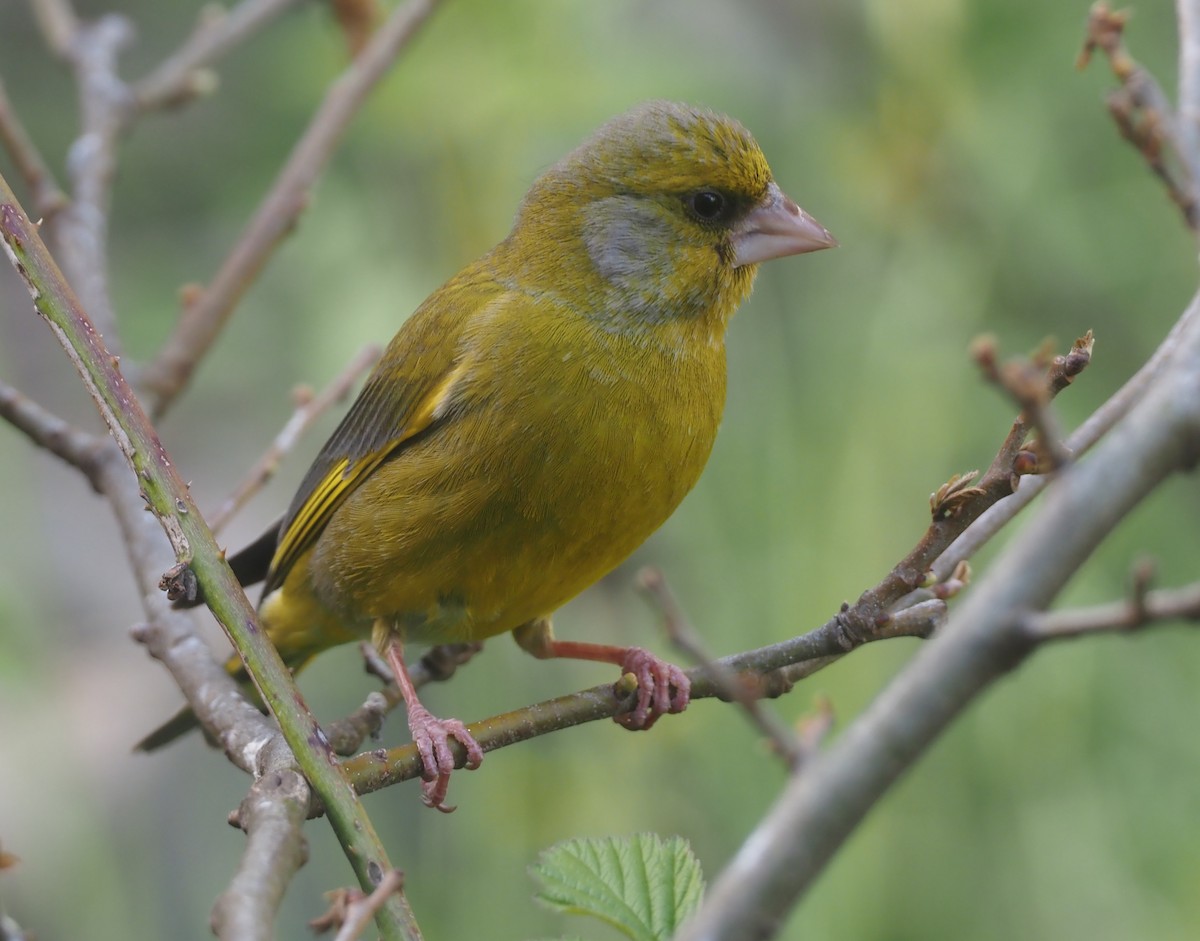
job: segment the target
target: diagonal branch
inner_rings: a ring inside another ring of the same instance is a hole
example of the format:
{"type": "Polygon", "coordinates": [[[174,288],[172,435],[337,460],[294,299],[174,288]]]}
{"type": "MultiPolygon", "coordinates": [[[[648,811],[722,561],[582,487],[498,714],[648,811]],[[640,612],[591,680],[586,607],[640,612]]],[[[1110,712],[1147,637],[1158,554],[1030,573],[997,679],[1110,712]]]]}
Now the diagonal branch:
{"type": "Polygon", "coordinates": [[[179,106],[208,91],[213,85],[213,78],[204,71],[204,67],[220,58],[267,26],[272,21],[298,4],[302,0],[244,0],[231,10],[207,7],[201,11],[201,18],[195,30],[182,46],[145,77],[133,85],[133,93],[138,109],[142,111],[179,106]]]}
{"type": "Polygon", "coordinates": [[[98,471],[98,454],[102,446],[100,439],[72,425],[6,384],[0,381],[0,416],[24,434],[35,444],[44,448],[67,463],[81,470],[95,489],[99,492],[98,471]]]}
{"type": "MultiPolygon", "coordinates": [[[[1018,475],[1036,470],[1033,466],[1022,469],[1023,446],[1032,426],[1030,416],[1024,411],[1017,418],[988,469],[976,480],[976,472],[954,477],[931,497],[932,522],[926,533],[912,550],[881,583],[862,594],[854,606],[846,608],[839,616],[843,625],[847,649],[853,648],[856,638],[888,615],[891,607],[908,593],[925,584],[936,583],[952,576],[958,565],[934,573],[933,566],[952,544],[986,512],[1011,500],[1019,480],[1025,480],[1022,490],[1028,485],[1028,478],[1018,475]]],[[[1054,358],[1042,379],[1047,402],[1069,385],[1090,361],[1094,337],[1089,332],[1076,340],[1070,353],[1054,358]]]]}
{"type": "MultiPolygon", "coordinates": [[[[279,723],[283,735],[313,788],[318,792],[364,890],[371,890],[392,866],[370,820],[349,787],[339,765],[275,649],[258,626],[254,612],[193,501],[189,491],[102,340],[32,224],[18,204],[6,181],[0,176],[0,233],[6,254],[28,286],[36,308],[71,359],[134,474],[147,505],[167,535],[177,559],[185,560],[205,591],[211,609],[235,645],[259,691],[279,723]]],[[[395,895],[379,916],[380,927],[387,937],[419,938],[419,932],[403,897],[395,895]]]]}
{"type": "MultiPolygon", "coordinates": [[[[775,698],[788,692],[792,685],[784,670],[796,664],[829,663],[846,653],[839,615],[811,632],[773,645],[713,660],[714,670],[701,667],[686,671],[691,681],[691,699],[728,698],[728,683],[733,682],[751,698],[775,698]]],[[[618,683],[602,685],[532,705],[470,724],[467,728],[486,753],[584,723],[611,718],[629,705],[636,692],[636,682],[631,688],[623,678],[618,683]]],[[[366,793],[419,776],[421,767],[415,744],[409,744],[391,749],[366,752],[345,761],[344,766],[358,794],[366,793]]],[[[873,626],[860,640],[863,644],[899,636],[927,636],[944,605],[925,603],[922,618],[888,618],[873,626]]],[[[460,744],[453,742],[457,767],[464,766],[466,755],[460,744]]]]}
{"type": "Polygon", "coordinates": [[[1180,39],[1179,77],[1178,88],[1178,132],[1182,155],[1189,163],[1193,180],[1200,180],[1200,0],[1177,0],[1176,4],[1180,39]]]}
{"type": "Polygon", "coordinates": [[[47,45],[54,54],[63,60],[69,57],[71,44],[78,28],[78,19],[70,0],[30,0],[36,21],[47,45]]]}
{"type": "MultiPolygon", "coordinates": [[[[1183,313],[1146,363],[1116,392],[1088,417],[1066,440],[1066,447],[1075,457],[1079,457],[1096,445],[1143,397],[1155,378],[1166,368],[1179,347],[1182,336],[1200,320],[1200,304],[1193,302],[1183,313]]],[[[1049,482],[1050,477],[1024,477],[1018,491],[987,510],[976,520],[938,557],[930,568],[937,582],[948,578],[955,568],[972,557],[1038,496],[1049,482]]]]}
{"type": "Polygon", "coordinates": [[[196,367],[212,345],[241,298],[285,235],[292,231],[309,198],[309,192],[359,109],[427,18],[438,6],[441,0],[411,0],[395,10],[354,61],[331,86],[272,187],[259,206],[240,238],[209,284],[190,299],[169,339],[141,376],[142,385],[154,396],[154,415],[161,416],[185,386],[196,367]]]}
{"type": "Polygon", "coordinates": [[[310,391],[298,405],[291,417],[266,451],[231,495],[209,518],[210,527],[214,533],[219,532],[228,522],[275,474],[282,460],[314,422],[335,403],[346,396],[353,385],[379,358],[381,351],[377,345],[367,345],[330,384],[314,397],[310,391]]]}
{"type": "Polygon", "coordinates": [[[1024,660],[1040,639],[1026,629],[1028,612],[1043,610],[1106,535],[1143,498],[1171,474],[1193,465],[1200,451],[1200,322],[1192,318],[1169,365],[1154,381],[1144,397],[1087,460],[1070,466],[1056,480],[1041,508],[952,617],[947,629],[938,633],[832,746],[792,779],[781,796],[714,885],[698,913],[677,937],[677,941],[773,937],[784,915],[805,892],[865,814],[953,720],[995,680],[1024,660]]]}
{"type": "MultiPolygon", "coordinates": [[[[1077,61],[1078,68],[1086,67],[1095,51],[1103,52],[1120,84],[1107,98],[1109,111],[1122,136],[1139,151],[1148,166],[1163,183],[1171,199],[1179,208],[1193,234],[1200,232],[1200,203],[1197,196],[1198,156],[1194,148],[1195,128],[1184,130],[1161,87],[1151,73],[1134,60],[1125,47],[1122,35],[1129,15],[1123,11],[1113,11],[1104,0],[1099,0],[1090,9],[1084,45],[1077,61]]],[[[1194,109],[1194,89],[1189,85],[1194,79],[1181,73],[1181,89],[1186,93],[1185,104],[1194,109]]],[[[1189,54],[1189,41],[1186,32],[1182,39],[1183,55],[1189,54]]],[[[1181,8],[1181,24],[1189,26],[1181,8]]]]}
{"type": "Polygon", "coordinates": [[[110,14],[87,24],[61,13],[55,42],[63,43],[60,52],[74,68],[81,106],[81,129],[68,154],[68,173],[72,182],[72,202],[53,218],[53,228],[68,281],[86,305],[97,328],[107,339],[107,347],[115,356],[120,354],[116,317],[110,292],[108,253],[109,204],[116,171],[117,144],[131,100],[127,88],[117,75],[118,56],[133,39],[133,27],[125,17],[110,14]]]}
{"type": "Polygon", "coordinates": [[[272,925],[290,878],[307,859],[307,848],[302,829],[309,800],[308,783],[294,769],[267,774],[255,781],[237,813],[239,826],[245,831],[247,838],[241,862],[231,883],[214,903],[211,919],[212,930],[221,938],[235,938],[239,941],[269,941],[276,936],[272,925]]]}
{"type": "Polygon", "coordinates": [[[7,95],[3,81],[0,81],[0,143],[9,154],[18,172],[26,182],[39,216],[46,218],[63,209],[68,204],[68,199],[55,180],[52,173],[17,116],[7,95]]]}

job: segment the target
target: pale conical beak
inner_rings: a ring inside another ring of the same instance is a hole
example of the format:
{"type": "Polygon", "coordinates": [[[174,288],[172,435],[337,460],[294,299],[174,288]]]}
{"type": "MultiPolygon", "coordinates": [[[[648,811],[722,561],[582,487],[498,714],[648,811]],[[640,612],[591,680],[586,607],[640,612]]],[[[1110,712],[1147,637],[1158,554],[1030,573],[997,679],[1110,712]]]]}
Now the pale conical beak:
{"type": "Polygon", "coordinates": [[[778,258],[835,247],[839,244],[828,230],[800,208],[773,181],[769,186],[766,198],[739,223],[733,232],[734,266],[739,267],[778,258]]]}

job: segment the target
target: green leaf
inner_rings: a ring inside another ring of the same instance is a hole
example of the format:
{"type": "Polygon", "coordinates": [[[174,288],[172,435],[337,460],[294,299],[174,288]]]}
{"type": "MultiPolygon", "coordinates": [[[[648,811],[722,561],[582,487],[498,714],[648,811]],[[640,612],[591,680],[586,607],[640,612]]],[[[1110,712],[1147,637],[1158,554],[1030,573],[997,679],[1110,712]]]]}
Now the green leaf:
{"type": "Polygon", "coordinates": [[[654,834],[638,834],[628,838],[593,838],[568,840],[544,851],[530,871],[542,887],[535,897],[550,908],[574,914],[592,915],[608,923],[634,941],[666,941],[698,906],[705,887],[699,863],[685,840],[679,837],[664,839],[654,834]]]}

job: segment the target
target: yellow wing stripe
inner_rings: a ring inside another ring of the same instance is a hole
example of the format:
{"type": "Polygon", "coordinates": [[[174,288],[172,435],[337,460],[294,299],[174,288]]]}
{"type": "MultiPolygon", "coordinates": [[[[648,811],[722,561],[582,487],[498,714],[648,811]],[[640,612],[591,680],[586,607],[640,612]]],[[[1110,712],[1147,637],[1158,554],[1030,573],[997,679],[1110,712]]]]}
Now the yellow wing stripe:
{"type": "Polygon", "coordinates": [[[413,413],[411,423],[384,447],[370,454],[352,466],[349,458],[343,458],[333,467],[313,490],[281,537],[270,567],[268,583],[274,580],[276,573],[286,574],[304,552],[311,547],[338,506],[404,442],[427,428],[440,413],[440,409],[454,385],[465,370],[465,363],[458,363],[413,413]]]}

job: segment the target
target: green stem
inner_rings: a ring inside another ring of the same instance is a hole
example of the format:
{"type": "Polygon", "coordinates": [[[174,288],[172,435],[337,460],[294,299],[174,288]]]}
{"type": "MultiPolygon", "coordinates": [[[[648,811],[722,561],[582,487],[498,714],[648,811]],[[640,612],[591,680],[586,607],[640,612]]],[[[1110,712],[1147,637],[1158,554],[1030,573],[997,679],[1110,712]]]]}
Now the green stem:
{"type": "MultiPolygon", "coordinates": [[[[254,612],[175,467],[119,367],[119,359],[111,355],[39,235],[38,227],[28,219],[5,179],[0,174],[0,234],[7,254],[30,290],[38,314],[44,318],[74,364],[108,426],[136,475],[148,506],[161,523],[178,558],[192,569],[216,618],[230,638],[279,726],[301,770],[322,802],[364,891],[370,893],[392,867],[370,820],[273,645],[259,627],[254,612]]],[[[396,892],[376,916],[383,937],[414,941],[422,936],[403,895],[396,892]]]]}

